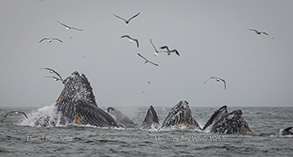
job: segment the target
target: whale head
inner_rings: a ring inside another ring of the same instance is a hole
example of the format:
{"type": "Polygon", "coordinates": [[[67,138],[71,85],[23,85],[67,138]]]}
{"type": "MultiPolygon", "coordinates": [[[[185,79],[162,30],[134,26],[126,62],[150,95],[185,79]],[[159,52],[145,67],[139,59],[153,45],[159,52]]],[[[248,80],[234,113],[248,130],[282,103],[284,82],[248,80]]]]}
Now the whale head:
{"type": "Polygon", "coordinates": [[[153,125],[156,129],[159,125],[159,119],[155,110],[153,107],[154,106],[150,106],[150,108],[148,110],[143,122],[142,127],[144,129],[148,129],[152,127],[153,125]]]}
{"type": "Polygon", "coordinates": [[[184,100],[181,101],[173,107],[167,116],[162,125],[162,129],[163,128],[174,126],[185,126],[189,128],[200,129],[201,131],[201,129],[196,120],[193,118],[191,110],[189,107],[188,102],[184,100]]]}
{"type": "Polygon", "coordinates": [[[115,120],[107,113],[98,107],[93,92],[93,90],[88,80],[84,74],[80,75],[78,72],[74,72],[63,81],[64,85],[64,88],[56,102],[55,106],[57,107],[57,111],[62,114],[60,122],[62,124],[67,123],[84,124],[84,125],[88,124],[96,126],[108,127],[109,126],[117,126],[115,120]]]}
{"type": "Polygon", "coordinates": [[[225,115],[212,126],[211,132],[215,133],[226,134],[249,134],[253,135],[254,134],[250,129],[247,123],[244,119],[242,115],[242,111],[240,110],[234,110],[234,111],[225,115]]]}
{"type": "Polygon", "coordinates": [[[210,119],[209,119],[203,128],[203,130],[204,130],[210,126],[212,126],[214,124],[224,116],[227,114],[228,114],[227,107],[226,105],[222,106],[221,108],[214,112],[210,119]]]}

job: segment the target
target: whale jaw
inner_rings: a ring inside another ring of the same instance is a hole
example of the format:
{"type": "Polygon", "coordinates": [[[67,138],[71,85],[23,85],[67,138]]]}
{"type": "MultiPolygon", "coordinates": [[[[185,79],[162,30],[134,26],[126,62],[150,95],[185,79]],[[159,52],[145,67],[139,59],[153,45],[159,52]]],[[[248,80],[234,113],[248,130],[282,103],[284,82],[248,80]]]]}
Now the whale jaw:
{"type": "Polygon", "coordinates": [[[96,103],[92,88],[88,80],[84,74],[80,75],[78,72],[74,72],[63,81],[65,86],[55,105],[57,108],[57,112],[61,113],[60,124],[72,123],[85,125],[89,124],[94,126],[105,127],[114,126],[118,126],[113,118],[107,113],[98,107],[96,103]]]}
{"type": "Polygon", "coordinates": [[[248,125],[244,119],[242,115],[242,111],[240,110],[236,110],[224,116],[218,121],[214,124],[211,130],[211,132],[215,133],[226,134],[249,134],[253,135],[254,134],[250,129],[248,125]]]}
{"type": "Polygon", "coordinates": [[[185,126],[188,128],[197,129],[201,130],[200,126],[199,125],[195,119],[193,118],[192,113],[190,109],[187,101],[181,100],[178,104],[173,107],[167,116],[162,125],[162,128],[165,128],[173,126],[185,126]]]}
{"type": "Polygon", "coordinates": [[[209,126],[213,126],[213,124],[214,124],[223,117],[228,114],[227,107],[226,105],[222,106],[221,108],[214,112],[214,113],[211,117],[207,122],[203,128],[203,130],[207,129],[209,126]]]}
{"type": "Polygon", "coordinates": [[[143,130],[144,129],[149,129],[153,127],[158,128],[159,124],[159,119],[155,110],[152,105],[151,107],[150,105],[150,108],[148,110],[142,125],[143,130]]]}

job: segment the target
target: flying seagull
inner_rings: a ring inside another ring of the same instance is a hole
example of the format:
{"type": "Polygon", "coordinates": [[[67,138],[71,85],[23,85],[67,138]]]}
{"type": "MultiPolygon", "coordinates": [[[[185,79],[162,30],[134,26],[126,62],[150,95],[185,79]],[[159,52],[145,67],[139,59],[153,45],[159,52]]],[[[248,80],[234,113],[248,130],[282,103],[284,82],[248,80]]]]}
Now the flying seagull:
{"type": "Polygon", "coordinates": [[[62,25],[68,30],[73,29],[71,30],[83,31],[83,30],[78,28],[72,27],[69,26],[65,24],[58,21],[56,22],[62,25]]]}
{"type": "Polygon", "coordinates": [[[42,69],[49,70],[50,73],[53,73],[57,75],[58,77],[52,76],[48,76],[46,77],[52,78],[56,81],[61,81],[64,85],[64,81],[60,74],[56,72],[56,71],[50,68],[39,68],[42,69]]]}
{"type": "Polygon", "coordinates": [[[159,48],[162,49],[166,49],[169,56],[172,52],[173,52],[177,54],[179,56],[180,56],[179,52],[175,49],[171,50],[169,50],[168,46],[163,46],[159,48]]]}
{"type": "Polygon", "coordinates": [[[128,38],[131,43],[134,42],[136,42],[137,48],[139,47],[139,43],[137,39],[132,38],[128,35],[124,35],[120,37],[122,38],[126,38],[124,37],[128,38]]]}
{"type": "Polygon", "coordinates": [[[150,63],[156,66],[157,66],[159,65],[155,63],[150,61],[150,60],[147,59],[139,53],[137,53],[139,56],[145,60],[145,64],[149,62],[150,63]]]}
{"type": "Polygon", "coordinates": [[[39,41],[39,43],[45,40],[48,40],[49,44],[50,43],[54,40],[56,40],[62,43],[63,43],[63,41],[57,38],[43,38],[43,39],[39,41]]]}
{"type": "Polygon", "coordinates": [[[150,42],[154,49],[155,50],[154,55],[155,56],[157,56],[159,52],[154,45],[152,41],[152,39],[150,39],[150,42]]]}
{"type": "Polygon", "coordinates": [[[255,29],[248,29],[252,31],[253,31],[259,35],[262,34],[269,35],[269,34],[265,32],[261,32],[255,29]]]}
{"type": "Polygon", "coordinates": [[[222,81],[224,84],[224,88],[226,91],[226,81],[224,79],[217,77],[211,77],[204,82],[205,84],[208,80],[212,79],[215,79],[217,82],[222,81]]]}
{"type": "Polygon", "coordinates": [[[13,113],[16,114],[20,114],[18,113],[23,114],[28,120],[28,117],[25,112],[19,111],[11,111],[7,113],[4,117],[5,119],[9,114],[13,113]]]}
{"type": "Polygon", "coordinates": [[[114,16],[118,18],[123,20],[123,22],[124,20],[127,25],[130,21],[131,20],[140,14],[140,12],[138,13],[130,18],[130,19],[127,20],[117,15],[113,14],[114,16]]]}

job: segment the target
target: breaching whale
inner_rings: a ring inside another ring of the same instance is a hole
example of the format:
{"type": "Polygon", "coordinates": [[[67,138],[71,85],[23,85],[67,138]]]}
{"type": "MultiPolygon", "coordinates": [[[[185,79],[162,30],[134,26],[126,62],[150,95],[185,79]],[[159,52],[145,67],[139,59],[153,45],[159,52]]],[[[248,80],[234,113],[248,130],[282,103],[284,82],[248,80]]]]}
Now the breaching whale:
{"type": "Polygon", "coordinates": [[[198,129],[201,130],[200,126],[192,115],[191,109],[190,109],[187,101],[182,100],[171,109],[171,111],[170,111],[162,124],[161,128],[165,128],[173,126],[185,126],[188,128],[198,129]]]}
{"type": "Polygon", "coordinates": [[[60,124],[72,123],[85,125],[89,124],[94,126],[103,127],[112,127],[110,126],[118,127],[116,121],[106,112],[100,108],[98,106],[95,100],[95,96],[94,96],[92,88],[88,80],[84,74],[80,75],[78,72],[74,72],[64,80],[64,88],[56,102],[55,106],[57,107],[57,112],[61,114],[60,124]]]}
{"type": "Polygon", "coordinates": [[[151,105],[149,109],[148,108],[147,113],[142,124],[142,128],[144,129],[148,129],[153,128],[151,127],[158,128],[159,126],[159,119],[155,110],[152,105],[151,105]]]}
{"type": "Polygon", "coordinates": [[[137,124],[136,124],[129,118],[124,114],[118,110],[112,107],[108,107],[107,110],[108,113],[115,119],[117,124],[122,127],[127,128],[136,128],[137,126],[137,124]]]}

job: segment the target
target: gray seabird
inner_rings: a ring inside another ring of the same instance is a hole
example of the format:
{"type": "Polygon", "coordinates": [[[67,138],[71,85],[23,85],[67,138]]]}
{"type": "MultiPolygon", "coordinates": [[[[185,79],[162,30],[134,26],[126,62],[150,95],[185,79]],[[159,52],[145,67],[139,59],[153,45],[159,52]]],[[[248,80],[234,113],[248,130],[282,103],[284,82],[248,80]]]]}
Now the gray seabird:
{"type": "Polygon", "coordinates": [[[171,50],[167,47],[169,46],[161,46],[160,49],[166,49],[169,56],[172,52],[173,52],[177,54],[179,56],[180,56],[179,52],[175,49],[171,50]]]}
{"type": "Polygon", "coordinates": [[[224,88],[226,91],[226,81],[224,79],[217,77],[211,77],[204,82],[205,84],[208,80],[212,79],[215,79],[217,82],[222,81],[224,84],[224,88]]]}
{"type": "Polygon", "coordinates": [[[124,37],[128,38],[131,43],[134,42],[136,42],[137,48],[139,47],[139,43],[138,40],[133,38],[128,35],[124,35],[120,37],[122,38],[126,38],[124,37]]]}
{"type": "Polygon", "coordinates": [[[71,30],[83,31],[83,30],[78,28],[72,27],[58,21],[56,22],[60,24],[63,26],[68,30],[73,29],[71,30]]]}
{"type": "Polygon", "coordinates": [[[42,69],[49,70],[50,73],[53,73],[57,75],[59,77],[51,76],[49,76],[47,77],[52,78],[56,81],[61,81],[64,85],[64,80],[59,73],[58,73],[54,70],[50,68],[39,68],[42,69]]]}
{"type": "Polygon", "coordinates": [[[25,112],[19,111],[11,111],[7,113],[4,117],[5,118],[10,114],[14,113],[15,114],[20,114],[18,113],[23,114],[28,120],[28,117],[25,112]]]}
{"type": "Polygon", "coordinates": [[[118,18],[123,20],[123,22],[124,20],[127,25],[130,21],[131,20],[140,14],[140,12],[138,13],[127,20],[117,15],[113,14],[114,16],[118,18]]]}
{"type": "Polygon", "coordinates": [[[63,43],[63,41],[57,38],[44,38],[40,40],[39,43],[45,40],[46,40],[50,43],[54,40],[56,40],[62,43],[63,43]]]}
{"type": "Polygon", "coordinates": [[[255,29],[248,29],[255,32],[256,34],[261,35],[262,34],[269,35],[269,34],[265,32],[261,32],[255,29]]]}
{"type": "Polygon", "coordinates": [[[139,56],[145,60],[145,64],[149,62],[150,63],[156,66],[157,66],[159,65],[155,63],[150,61],[150,60],[147,59],[139,53],[137,53],[139,56]]]}

